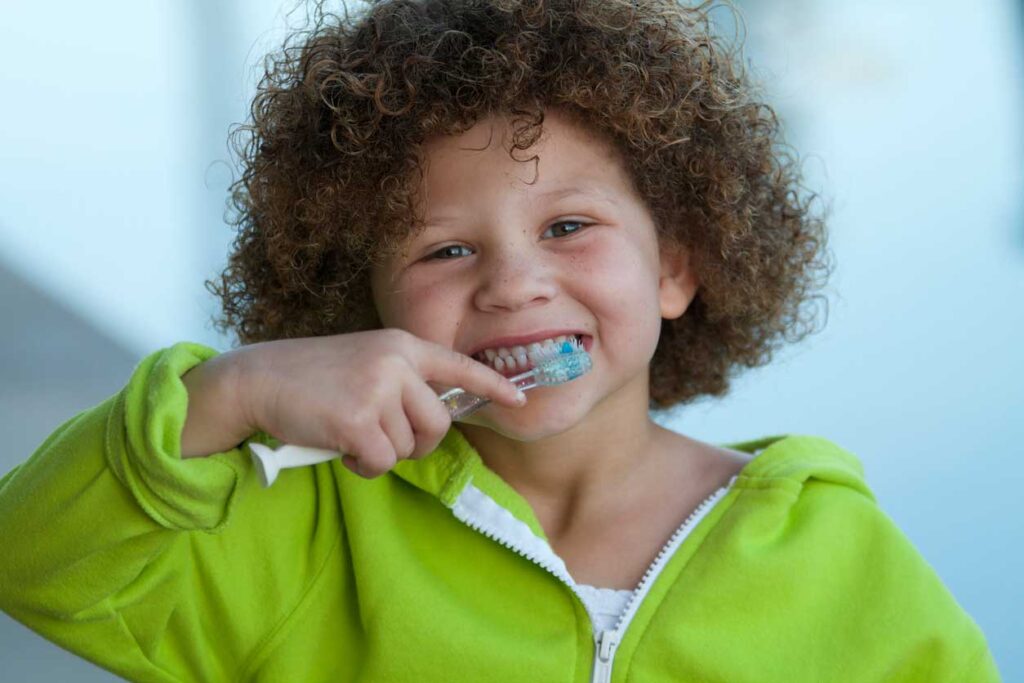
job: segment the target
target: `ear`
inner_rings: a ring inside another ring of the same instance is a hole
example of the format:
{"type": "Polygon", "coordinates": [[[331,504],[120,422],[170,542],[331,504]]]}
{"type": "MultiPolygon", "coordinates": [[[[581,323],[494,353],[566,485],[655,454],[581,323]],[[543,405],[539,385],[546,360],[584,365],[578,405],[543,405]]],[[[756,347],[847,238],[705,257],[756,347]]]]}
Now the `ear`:
{"type": "Polygon", "coordinates": [[[667,244],[660,249],[659,305],[662,318],[669,319],[679,318],[685,311],[696,294],[699,284],[691,267],[689,250],[679,245],[667,244]]]}

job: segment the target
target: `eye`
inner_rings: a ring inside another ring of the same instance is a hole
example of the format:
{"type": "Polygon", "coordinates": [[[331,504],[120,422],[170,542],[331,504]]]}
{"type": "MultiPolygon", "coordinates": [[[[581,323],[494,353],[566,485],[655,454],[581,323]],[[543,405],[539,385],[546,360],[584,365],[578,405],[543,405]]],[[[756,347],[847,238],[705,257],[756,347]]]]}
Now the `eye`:
{"type": "Polygon", "coordinates": [[[427,255],[426,260],[443,260],[455,258],[466,255],[470,252],[469,248],[463,245],[453,244],[441,248],[427,255]]]}
{"type": "Polygon", "coordinates": [[[555,223],[544,232],[542,236],[548,236],[550,232],[550,237],[564,237],[579,232],[589,224],[581,221],[560,221],[555,223]],[[568,230],[560,226],[571,226],[568,230]]]}

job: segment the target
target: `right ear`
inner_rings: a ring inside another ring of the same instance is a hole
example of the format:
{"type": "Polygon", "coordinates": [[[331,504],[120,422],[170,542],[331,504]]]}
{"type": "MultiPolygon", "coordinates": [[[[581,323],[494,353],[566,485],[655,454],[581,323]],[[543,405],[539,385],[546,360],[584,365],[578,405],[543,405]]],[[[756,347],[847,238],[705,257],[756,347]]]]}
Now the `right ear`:
{"type": "Polygon", "coordinates": [[[659,302],[662,319],[675,319],[681,317],[695,297],[699,284],[690,264],[690,250],[680,245],[669,244],[660,248],[659,302]]]}

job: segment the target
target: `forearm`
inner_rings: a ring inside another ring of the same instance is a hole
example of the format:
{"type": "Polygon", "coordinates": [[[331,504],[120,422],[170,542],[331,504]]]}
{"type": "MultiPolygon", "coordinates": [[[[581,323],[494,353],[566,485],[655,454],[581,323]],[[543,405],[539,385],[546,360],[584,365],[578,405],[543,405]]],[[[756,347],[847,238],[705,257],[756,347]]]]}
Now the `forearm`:
{"type": "Polygon", "coordinates": [[[203,457],[235,448],[255,431],[248,426],[238,390],[238,368],[237,358],[231,354],[223,354],[206,361],[188,371],[181,379],[188,392],[188,404],[186,421],[181,436],[181,459],[203,457]]]}

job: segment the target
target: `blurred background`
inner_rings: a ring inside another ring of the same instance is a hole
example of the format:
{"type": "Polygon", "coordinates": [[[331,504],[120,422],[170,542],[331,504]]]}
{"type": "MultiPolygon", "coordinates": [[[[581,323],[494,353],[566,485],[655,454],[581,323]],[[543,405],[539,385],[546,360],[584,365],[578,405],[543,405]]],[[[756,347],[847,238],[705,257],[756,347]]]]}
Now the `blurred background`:
{"type": "MultiPolygon", "coordinates": [[[[1024,680],[1019,624],[1024,601],[1024,517],[1015,503],[1024,474],[1024,159],[1024,4],[1021,0],[923,1],[750,0],[737,3],[745,22],[716,12],[725,33],[740,32],[750,69],[785,122],[788,139],[804,160],[807,182],[831,207],[831,243],[838,264],[829,287],[828,323],[822,332],[784,351],[771,366],[746,373],[729,396],[656,417],[663,425],[720,444],[784,432],[827,436],[859,457],[882,507],[893,518],[986,633],[1005,681],[1024,680]]],[[[47,4],[6,0],[0,32],[0,290],[0,427],[9,442],[0,456],[0,476],[26,458],[62,422],[120,390],[140,358],[182,339],[231,348],[208,324],[218,305],[202,284],[221,270],[233,234],[222,218],[233,167],[226,142],[230,125],[245,119],[263,58],[306,13],[291,0],[145,0],[47,4]]],[[[118,679],[55,647],[0,613],[0,656],[6,681],[110,681],[118,679]]]]}

